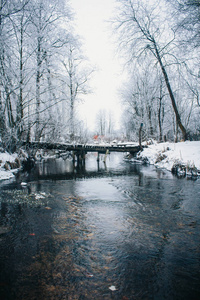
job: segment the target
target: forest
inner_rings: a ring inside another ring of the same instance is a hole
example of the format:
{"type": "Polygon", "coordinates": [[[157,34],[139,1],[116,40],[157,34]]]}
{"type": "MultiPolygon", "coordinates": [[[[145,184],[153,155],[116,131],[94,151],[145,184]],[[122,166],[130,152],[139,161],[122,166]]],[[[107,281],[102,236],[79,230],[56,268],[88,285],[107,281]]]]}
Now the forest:
{"type": "MultiPolygon", "coordinates": [[[[81,42],[74,29],[74,14],[67,0],[0,0],[0,144],[2,148],[12,152],[16,151],[22,141],[54,141],[59,142],[74,141],[76,136],[80,141],[87,130],[76,115],[76,108],[81,100],[81,96],[90,92],[89,81],[93,73],[93,69],[82,51],[81,42]]],[[[159,141],[170,140],[200,140],[200,105],[199,92],[200,70],[199,63],[200,29],[200,0],[116,0],[116,10],[110,23],[110,29],[115,37],[118,55],[124,57],[126,62],[124,67],[128,72],[129,76],[119,89],[123,106],[123,111],[121,123],[121,130],[128,139],[133,141],[138,140],[138,131],[141,125],[144,139],[153,138],[159,141]]]]}
{"type": "Polygon", "coordinates": [[[73,28],[73,14],[66,0],[56,0],[52,1],[48,0],[1,0],[0,13],[0,73],[0,135],[2,146],[12,152],[20,145],[20,141],[41,140],[48,140],[60,141],[68,139],[73,139],[75,128],[80,127],[75,120],[75,106],[80,94],[87,93],[88,87],[87,81],[92,71],[82,53],[79,39],[76,35],[73,28]]]}
{"type": "Polygon", "coordinates": [[[114,28],[117,32],[119,40],[118,44],[122,52],[126,49],[127,65],[129,69],[129,79],[124,85],[121,91],[122,100],[124,104],[124,126],[126,133],[130,138],[134,139],[139,127],[142,122],[146,138],[152,137],[159,141],[168,140],[177,141],[190,139],[195,140],[200,138],[200,105],[199,94],[200,72],[199,64],[200,28],[200,0],[166,0],[156,1],[119,0],[119,6],[118,15],[115,19],[114,28]]]}

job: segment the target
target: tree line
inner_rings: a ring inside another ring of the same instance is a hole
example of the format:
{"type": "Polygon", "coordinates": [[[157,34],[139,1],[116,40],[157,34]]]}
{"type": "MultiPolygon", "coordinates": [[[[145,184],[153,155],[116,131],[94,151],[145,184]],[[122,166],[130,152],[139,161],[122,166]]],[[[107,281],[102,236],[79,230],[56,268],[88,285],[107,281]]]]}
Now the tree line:
{"type": "Polygon", "coordinates": [[[74,33],[73,14],[67,0],[0,0],[0,140],[2,147],[13,152],[23,139],[27,141],[33,140],[38,141],[43,139],[56,141],[69,139],[74,137],[77,124],[75,111],[76,103],[79,99],[80,95],[88,92],[88,80],[91,74],[91,69],[88,64],[81,51],[81,47],[80,38],[74,33]]]}
{"type": "MultiPolygon", "coordinates": [[[[16,150],[21,141],[61,141],[74,140],[76,135],[84,136],[86,131],[80,123],[76,116],[76,109],[81,96],[89,92],[88,80],[93,72],[81,50],[80,38],[76,35],[74,28],[73,13],[67,0],[0,0],[0,143],[3,148],[12,151],[16,150]]],[[[199,31],[200,19],[199,15],[200,5],[200,0],[116,0],[117,10],[111,25],[117,38],[117,45],[127,62],[125,66],[129,74],[129,78],[123,85],[120,92],[124,107],[123,130],[127,137],[133,140],[138,139],[139,129],[143,123],[142,129],[147,138],[155,138],[161,141],[168,139],[174,140],[199,139],[200,135],[200,113],[199,84],[200,76],[199,57],[200,35],[199,31]]],[[[105,131],[111,133],[114,129],[113,119],[110,112],[106,117],[104,112],[99,112],[97,119],[100,135],[105,135],[105,131]]]]}
{"type": "Polygon", "coordinates": [[[118,10],[113,23],[115,32],[117,33],[118,45],[122,53],[126,55],[126,65],[130,74],[129,78],[121,90],[121,96],[125,109],[123,123],[124,129],[128,137],[133,139],[137,137],[140,124],[143,124],[143,130],[148,138],[150,137],[155,138],[161,141],[168,139],[175,140],[200,139],[200,109],[199,92],[200,68],[199,64],[200,60],[199,52],[200,40],[200,34],[199,30],[200,22],[200,1],[198,0],[123,0],[118,0],[118,10]]]}

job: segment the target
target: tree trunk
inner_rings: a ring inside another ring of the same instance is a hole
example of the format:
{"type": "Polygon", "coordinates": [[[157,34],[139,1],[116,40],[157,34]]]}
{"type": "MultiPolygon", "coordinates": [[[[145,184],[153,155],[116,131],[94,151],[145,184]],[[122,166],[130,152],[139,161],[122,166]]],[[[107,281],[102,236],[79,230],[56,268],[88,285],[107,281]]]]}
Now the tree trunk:
{"type": "Polygon", "coordinates": [[[151,107],[149,104],[148,109],[148,113],[149,125],[150,137],[152,138],[154,134],[154,132],[152,124],[152,118],[151,107]]]}
{"type": "Polygon", "coordinates": [[[23,127],[22,123],[23,115],[23,18],[22,16],[20,27],[21,25],[20,32],[20,50],[19,48],[20,56],[20,60],[19,64],[20,74],[19,91],[19,98],[17,110],[17,134],[19,139],[21,139],[21,136],[23,132],[23,127]]]}
{"type": "Polygon", "coordinates": [[[6,104],[8,117],[9,125],[10,128],[13,128],[15,124],[13,114],[12,106],[11,102],[10,95],[11,94],[8,87],[6,86],[5,90],[6,94],[6,104]]]}
{"type": "Polygon", "coordinates": [[[159,141],[162,142],[163,140],[163,128],[162,128],[164,120],[164,106],[163,101],[162,101],[164,97],[162,89],[162,81],[161,79],[160,88],[160,94],[158,100],[159,101],[158,104],[158,115],[159,131],[159,141]]]}
{"type": "Polygon", "coordinates": [[[174,95],[172,91],[168,76],[165,68],[162,62],[160,54],[157,48],[157,46],[155,40],[153,40],[154,47],[156,54],[156,56],[160,65],[165,81],[170,97],[173,109],[176,117],[176,121],[178,125],[181,130],[183,137],[184,142],[186,139],[187,141],[187,134],[186,130],[181,121],[181,120],[177,107],[174,95]]]}
{"type": "Polygon", "coordinates": [[[40,2],[39,11],[38,21],[37,36],[37,49],[36,56],[37,62],[36,81],[36,125],[35,140],[38,141],[39,141],[41,136],[40,119],[40,113],[41,95],[41,90],[40,92],[41,84],[41,78],[42,74],[41,73],[42,55],[42,41],[41,32],[42,24],[41,26],[42,18],[42,9],[41,4],[40,2]]]}
{"type": "Polygon", "coordinates": [[[160,96],[159,100],[159,104],[158,115],[159,131],[159,140],[161,143],[162,139],[162,134],[163,136],[162,132],[162,128],[161,113],[162,103],[162,99],[160,96]]]}
{"type": "Polygon", "coordinates": [[[3,110],[1,95],[1,89],[0,92],[0,137],[3,143],[4,139],[4,137],[6,134],[7,129],[6,128],[5,116],[3,110]]]}
{"type": "Polygon", "coordinates": [[[38,37],[38,41],[37,56],[37,65],[36,82],[36,125],[35,140],[38,141],[39,141],[40,137],[40,101],[40,86],[41,68],[41,54],[40,37],[38,37]]]}
{"type": "Polygon", "coordinates": [[[72,72],[71,69],[69,74],[70,82],[70,139],[73,140],[74,138],[74,100],[73,83],[72,72]]]}

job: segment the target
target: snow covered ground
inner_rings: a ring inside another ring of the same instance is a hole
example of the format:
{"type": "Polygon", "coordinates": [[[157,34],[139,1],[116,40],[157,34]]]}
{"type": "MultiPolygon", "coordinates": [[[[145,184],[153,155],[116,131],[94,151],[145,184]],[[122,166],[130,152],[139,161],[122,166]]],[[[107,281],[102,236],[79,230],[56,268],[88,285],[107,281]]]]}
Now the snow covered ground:
{"type": "Polygon", "coordinates": [[[144,148],[144,151],[138,154],[139,159],[145,160],[149,163],[154,165],[160,168],[164,168],[170,171],[175,164],[185,165],[188,170],[192,168],[197,168],[200,173],[200,141],[185,141],[187,142],[171,143],[168,142],[164,143],[158,143],[154,142],[153,144],[148,146],[148,148],[144,148]]]}
{"type": "MultiPolygon", "coordinates": [[[[174,165],[178,163],[186,166],[188,171],[191,168],[197,168],[200,175],[200,141],[196,141],[192,142],[188,141],[187,142],[173,143],[165,142],[167,143],[158,143],[154,142],[146,148],[138,155],[139,159],[143,160],[160,168],[164,168],[170,171],[174,165]]],[[[0,180],[10,179],[10,178],[14,177],[14,173],[16,172],[16,169],[9,170],[5,170],[4,166],[7,161],[14,162],[17,157],[17,154],[0,153],[0,180]]]]}
{"type": "Polygon", "coordinates": [[[8,170],[6,170],[4,166],[5,166],[5,163],[9,161],[9,162],[14,163],[16,158],[17,158],[17,154],[16,153],[11,155],[9,153],[5,152],[6,153],[0,153],[0,180],[4,180],[9,179],[13,177],[14,177],[14,173],[16,172],[16,169],[8,170]]]}

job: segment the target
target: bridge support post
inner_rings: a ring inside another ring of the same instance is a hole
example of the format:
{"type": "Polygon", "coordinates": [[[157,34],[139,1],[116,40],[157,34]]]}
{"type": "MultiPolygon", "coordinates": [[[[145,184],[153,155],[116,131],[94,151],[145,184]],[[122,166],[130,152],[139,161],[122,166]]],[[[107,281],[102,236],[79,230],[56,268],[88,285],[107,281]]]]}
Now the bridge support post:
{"type": "Polygon", "coordinates": [[[82,151],[82,161],[84,167],[85,165],[85,161],[86,155],[85,151],[82,151]]]}
{"type": "Polygon", "coordinates": [[[97,157],[97,162],[99,162],[100,158],[99,153],[99,151],[97,157]]]}
{"type": "Polygon", "coordinates": [[[79,153],[77,153],[76,157],[77,155],[77,165],[78,167],[80,163],[79,158],[79,153]]]}
{"type": "Polygon", "coordinates": [[[75,166],[75,152],[73,150],[72,156],[73,162],[73,166],[75,166]]]}
{"type": "Polygon", "coordinates": [[[85,158],[86,154],[85,151],[79,151],[76,153],[77,161],[77,167],[80,167],[85,166],[85,158]]]}
{"type": "Polygon", "coordinates": [[[109,154],[109,150],[107,148],[104,159],[104,163],[106,163],[106,159],[108,154],[109,154]]]}

